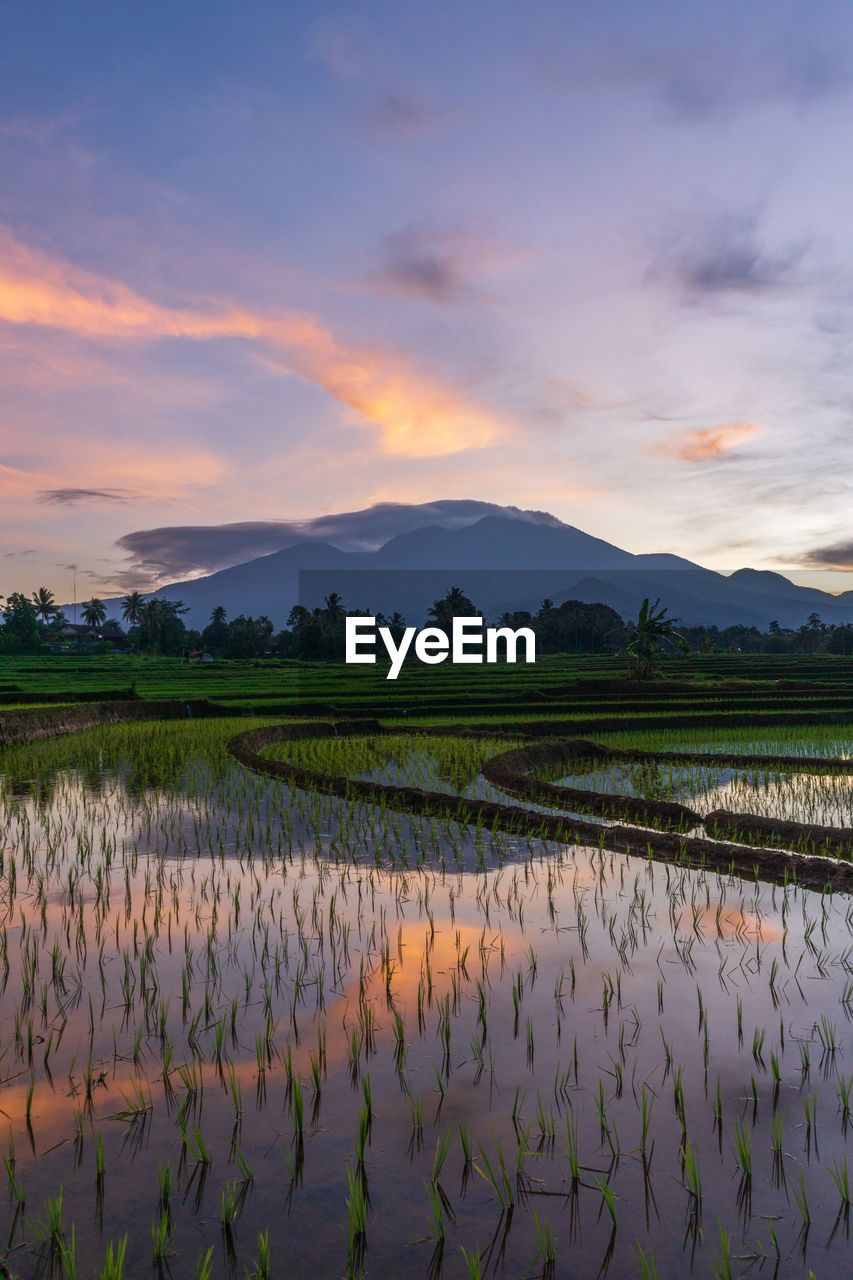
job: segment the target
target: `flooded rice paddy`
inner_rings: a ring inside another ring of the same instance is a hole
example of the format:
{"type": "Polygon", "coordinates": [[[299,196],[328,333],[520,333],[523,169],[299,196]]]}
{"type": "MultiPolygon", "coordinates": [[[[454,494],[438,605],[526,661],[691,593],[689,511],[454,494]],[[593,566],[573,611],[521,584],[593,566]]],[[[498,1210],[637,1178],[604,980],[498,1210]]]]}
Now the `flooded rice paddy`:
{"type": "Polygon", "coordinates": [[[853,822],[853,778],[848,776],[818,775],[785,772],[778,769],[737,769],[729,767],[691,766],[645,761],[638,763],[619,763],[608,767],[550,777],[559,785],[587,789],[608,794],[633,796],[649,800],[672,800],[694,807],[702,816],[718,809],[835,827],[850,827],[853,822]]]}
{"type": "MultiPolygon", "coordinates": [[[[14,1277],[453,1277],[843,1275],[850,1270],[848,1146],[853,1109],[853,903],[848,897],[766,885],[587,848],[518,840],[299,792],[246,772],[225,755],[224,741],[247,722],[123,726],[7,751],[0,759],[0,1174],[0,1258],[14,1277]]],[[[287,744],[302,761],[367,776],[480,795],[479,762],[508,744],[493,740],[343,741],[287,744]]],[[[773,783],[795,813],[801,775],[773,783]]],[[[758,795],[762,780],[716,778],[714,786],[748,785],[758,795]]]]}

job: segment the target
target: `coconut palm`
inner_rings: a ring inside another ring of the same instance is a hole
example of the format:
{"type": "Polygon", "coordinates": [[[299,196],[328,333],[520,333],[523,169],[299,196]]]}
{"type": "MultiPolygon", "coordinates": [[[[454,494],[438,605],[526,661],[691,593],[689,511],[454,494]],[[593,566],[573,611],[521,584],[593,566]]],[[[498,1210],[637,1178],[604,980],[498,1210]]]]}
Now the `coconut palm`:
{"type": "Polygon", "coordinates": [[[123,620],[132,626],[136,626],[140,622],[144,600],[144,596],[138,591],[133,591],[124,597],[121,602],[123,620]]]}
{"type": "Polygon", "coordinates": [[[324,598],[324,609],[316,611],[321,629],[331,650],[332,656],[337,656],[339,644],[343,637],[343,627],[346,614],[340,593],[334,592],[324,598]]]}
{"type": "Polygon", "coordinates": [[[433,602],[427,612],[428,618],[438,626],[447,631],[451,629],[454,617],[466,617],[479,616],[479,612],[473,602],[468,598],[460,587],[452,586],[444,597],[433,602]]]}
{"type": "Polygon", "coordinates": [[[105,606],[100,599],[94,597],[88,601],[83,602],[82,607],[82,616],[86,624],[93,629],[97,629],[105,620],[107,611],[105,606]]]}
{"type": "Polygon", "coordinates": [[[210,618],[210,624],[215,627],[220,627],[226,622],[227,616],[227,612],[224,606],[218,604],[212,611],[210,618]]]}
{"type": "Polygon", "coordinates": [[[324,614],[330,626],[335,627],[345,615],[345,611],[343,607],[342,598],[338,592],[333,592],[324,598],[324,614]]]}
{"type": "Polygon", "coordinates": [[[47,624],[53,615],[58,611],[53,594],[48,588],[41,586],[32,596],[37,615],[43,623],[47,624]]]}

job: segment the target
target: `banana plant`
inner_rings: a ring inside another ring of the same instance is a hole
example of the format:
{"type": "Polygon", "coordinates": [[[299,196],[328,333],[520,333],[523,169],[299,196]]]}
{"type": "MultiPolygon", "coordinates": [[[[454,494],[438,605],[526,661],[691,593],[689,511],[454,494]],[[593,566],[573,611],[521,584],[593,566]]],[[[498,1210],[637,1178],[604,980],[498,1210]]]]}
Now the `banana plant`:
{"type": "Polygon", "coordinates": [[[652,603],[647,596],[642,602],[637,620],[631,624],[631,633],[626,647],[629,658],[629,670],[639,678],[651,678],[653,671],[653,659],[661,650],[664,643],[675,643],[683,639],[673,630],[676,619],[669,617],[667,607],[661,607],[659,598],[652,603]]]}

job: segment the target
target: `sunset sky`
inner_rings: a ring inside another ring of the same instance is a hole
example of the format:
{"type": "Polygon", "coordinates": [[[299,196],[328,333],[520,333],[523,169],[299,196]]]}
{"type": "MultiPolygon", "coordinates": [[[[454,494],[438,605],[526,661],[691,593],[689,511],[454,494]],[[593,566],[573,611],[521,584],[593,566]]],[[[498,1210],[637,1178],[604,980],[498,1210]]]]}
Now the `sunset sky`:
{"type": "Polygon", "coordinates": [[[382,502],[470,498],[543,510],[632,551],[675,551],[716,569],[773,568],[836,590],[853,585],[853,548],[853,169],[853,11],[835,3],[503,3],[499,0],[335,4],[63,2],[6,5],[0,30],[0,594],[46,585],[68,600],[75,565],[80,597],[157,584],[117,539],[163,526],[314,517],[382,502]]]}

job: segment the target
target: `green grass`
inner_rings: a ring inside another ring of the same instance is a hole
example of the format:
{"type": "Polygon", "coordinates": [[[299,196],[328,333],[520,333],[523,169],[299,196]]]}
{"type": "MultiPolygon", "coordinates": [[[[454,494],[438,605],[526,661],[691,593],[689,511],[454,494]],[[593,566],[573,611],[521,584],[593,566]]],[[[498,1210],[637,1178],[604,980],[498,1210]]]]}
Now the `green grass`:
{"type": "Polygon", "coordinates": [[[394,683],[387,680],[385,668],[274,659],[220,660],[209,666],[190,665],[178,659],[125,654],[70,655],[0,656],[0,712],[38,696],[59,704],[75,697],[132,690],[142,699],[201,698],[229,702],[260,712],[265,706],[283,714],[342,714],[358,710],[382,715],[469,714],[526,716],[655,713],[751,714],[778,712],[843,711],[853,669],[853,659],[829,655],[790,657],[739,654],[664,659],[659,667],[661,678],[651,686],[626,681],[624,661],[617,657],[542,655],[535,664],[465,666],[408,664],[394,683]],[[807,682],[814,688],[779,687],[776,681],[807,682]]]}

